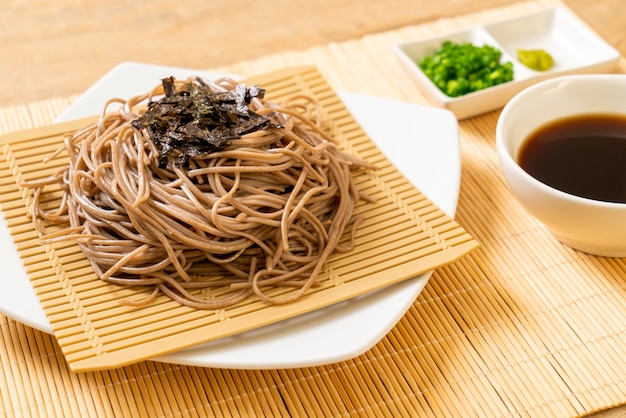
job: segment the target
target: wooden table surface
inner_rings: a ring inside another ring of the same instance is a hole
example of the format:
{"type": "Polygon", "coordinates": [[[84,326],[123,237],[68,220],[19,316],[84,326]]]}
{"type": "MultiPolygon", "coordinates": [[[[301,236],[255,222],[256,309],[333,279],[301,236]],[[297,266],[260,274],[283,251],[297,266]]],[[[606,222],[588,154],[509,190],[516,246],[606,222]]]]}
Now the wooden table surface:
{"type": "MultiPolygon", "coordinates": [[[[2,106],[25,103],[55,97],[64,97],[82,92],[114,65],[124,61],[136,61],[193,68],[212,68],[287,50],[295,50],[344,40],[409,25],[516,3],[516,0],[442,0],[438,1],[418,0],[322,0],[314,1],[273,0],[268,2],[203,0],[187,0],[180,2],[165,0],[34,0],[4,2],[0,11],[0,94],[2,106]]],[[[580,16],[607,41],[626,55],[626,13],[622,13],[624,0],[565,0],[565,4],[580,16]]]]}
{"type": "MultiPolygon", "coordinates": [[[[213,68],[286,50],[296,50],[362,36],[405,26],[512,4],[516,0],[440,0],[436,2],[427,0],[321,0],[315,1],[273,0],[265,2],[234,0],[191,0],[180,2],[168,0],[33,0],[3,2],[0,14],[0,106],[16,105],[57,97],[66,97],[83,91],[116,64],[127,60],[194,68],[213,68]]],[[[626,17],[623,0],[563,0],[566,4],[610,44],[626,55],[626,17]]],[[[618,408],[597,415],[605,417],[623,416],[626,412],[618,408]]]]}

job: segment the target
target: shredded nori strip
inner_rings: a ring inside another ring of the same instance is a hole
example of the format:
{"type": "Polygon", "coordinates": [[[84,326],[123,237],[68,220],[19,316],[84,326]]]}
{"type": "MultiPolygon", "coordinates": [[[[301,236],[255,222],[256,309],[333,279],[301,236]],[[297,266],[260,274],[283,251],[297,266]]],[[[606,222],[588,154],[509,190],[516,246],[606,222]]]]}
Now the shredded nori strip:
{"type": "Polygon", "coordinates": [[[266,90],[256,86],[248,87],[244,84],[238,84],[234,89],[223,92],[215,92],[202,81],[185,83],[183,87],[176,90],[174,76],[161,79],[165,95],[156,101],[149,101],[146,113],[131,122],[134,129],[145,130],[160,151],[159,168],[165,168],[172,158],[175,165],[184,166],[190,158],[198,157],[221,150],[228,146],[231,140],[239,138],[244,134],[272,127],[280,127],[271,121],[272,115],[260,115],[250,110],[248,106],[253,98],[263,99],[266,90]]]}

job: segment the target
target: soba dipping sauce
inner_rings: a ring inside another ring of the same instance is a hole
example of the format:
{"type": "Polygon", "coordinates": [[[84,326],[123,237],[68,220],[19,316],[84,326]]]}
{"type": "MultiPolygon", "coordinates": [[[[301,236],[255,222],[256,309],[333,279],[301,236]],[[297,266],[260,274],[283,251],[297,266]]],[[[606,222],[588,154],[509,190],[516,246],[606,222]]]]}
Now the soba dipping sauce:
{"type": "Polygon", "coordinates": [[[626,115],[590,114],[561,119],[539,128],[528,137],[522,145],[518,157],[518,162],[525,171],[543,183],[570,194],[601,201],[626,203],[626,115]]]}

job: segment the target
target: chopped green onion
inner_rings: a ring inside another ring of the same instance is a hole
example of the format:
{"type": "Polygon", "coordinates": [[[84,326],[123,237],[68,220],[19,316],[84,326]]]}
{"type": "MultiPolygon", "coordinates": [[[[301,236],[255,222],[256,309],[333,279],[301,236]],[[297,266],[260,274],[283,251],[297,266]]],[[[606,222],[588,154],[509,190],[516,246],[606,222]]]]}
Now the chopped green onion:
{"type": "Polygon", "coordinates": [[[450,97],[456,97],[513,80],[513,66],[511,62],[499,63],[502,55],[501,50],[489,45],[477,46],[470,43],[455,43],[451,41],[445,41],[433,54],[420,60],[418,64],[427,77],[443,92],[450,97]]]}

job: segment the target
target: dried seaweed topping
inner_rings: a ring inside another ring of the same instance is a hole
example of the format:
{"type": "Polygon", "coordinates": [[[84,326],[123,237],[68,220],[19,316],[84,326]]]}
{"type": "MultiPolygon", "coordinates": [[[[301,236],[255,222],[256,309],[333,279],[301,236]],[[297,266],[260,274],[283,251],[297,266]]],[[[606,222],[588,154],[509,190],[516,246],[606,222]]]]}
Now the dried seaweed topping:
{"type": "Polygon", "coordinates": [[[184,165],[190,158],[197,157],[220,150],[228,146],[231,140],[239,138],[245,134],[277,125],[271,121],[271,115],[260,115],[252,111],[248,106],[253,98],[264,98],[265,90],[256,86],[248,87],[244,84],[238,84],[232,90],[222,91],[215,91],[208,85],[200,81],[186,83],[177,89],[174,77],[168,77],[161,80],[165,95],[157,100],[149,102],[147,110],[143,115],[132,121],[132,126],[139,130],[145,130],[160,152],[159,167],[164,168],[173,158],[176,165],[184,165]]]}

